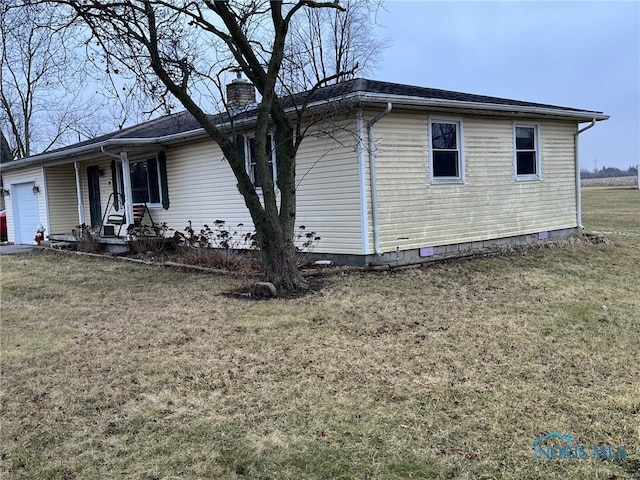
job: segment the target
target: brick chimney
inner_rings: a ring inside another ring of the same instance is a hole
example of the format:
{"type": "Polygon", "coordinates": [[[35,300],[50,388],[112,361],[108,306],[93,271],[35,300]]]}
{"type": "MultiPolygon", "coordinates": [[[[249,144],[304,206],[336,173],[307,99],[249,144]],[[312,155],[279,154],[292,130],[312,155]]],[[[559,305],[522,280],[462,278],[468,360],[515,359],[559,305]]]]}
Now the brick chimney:
{"type": "Polygon", "coordinates": [[[256,99],[255,88],[248,80],[241,78],[241,74],[239,70],[236,70],[237,78],[232,81],[231,83],[226,85],[227,102],[228,108],[233,109],[256,103],[256,99]]]}

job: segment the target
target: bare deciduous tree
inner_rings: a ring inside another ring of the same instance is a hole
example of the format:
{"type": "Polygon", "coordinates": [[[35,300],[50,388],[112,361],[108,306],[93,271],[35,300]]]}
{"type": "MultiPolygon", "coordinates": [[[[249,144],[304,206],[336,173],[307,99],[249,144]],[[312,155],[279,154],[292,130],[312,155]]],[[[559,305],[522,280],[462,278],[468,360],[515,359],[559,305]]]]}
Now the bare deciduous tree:
{"type": "Polygon", "coordinates": [[[376,13],[382,6],[382,0],[344,0],[339,3],[345,8],[344,12],[325,9],[306,9],[293,19],[287,44],[282,73],[282,87],[284,91],[302,91],[310,88],[327,78],[332,77],[331,83],[336,83],[353,78],[356,71],[363,73],[370,71],[380,62],[390,40],[378,38],[374,30],[376,13]]]}
{"type": "MultiPolygon", "coordinates": [[[[162,105],[170,107],[175,98],[196,119],[207,133],[219,146],[235,176],[238,188],[252,217],[268,280],[281,289],[295,291],[307,288],[307,284],[298,271],[293,237],[296,214],[296,154],[306,134],[303,118],[306,104],[303,100],[292,116],[285,109],[280,89],[284,64],[291,73],[291,57],[287,57],[287,44],[294,19],[306,12],[327,11],[343,14],[346,9],[334,1],[294,0],[290,1],[238,0],[234,1],[204,0],[197,2],[186,0],[130,0],[115,2],[92,0],[41,0],[50,3],[71,7],[77,20],[92,32],[91,44],[97,44],[109,71],[124,68],[133,73],[141,86],[162,105]],[[257,173],[262,180],[262,191],[259,195],[246,168],[244,156],[238,151],[234,123],[235,109],[226,108],[230,127],[223,129],[206,114],[223,83],[221,79],[231,68],[238,68],[257,90],[259,97],[255,112],[255,160],[257,173]],[[278,169],[277,179],[272,181],[267,154],[267,143],[271,132],[275,134],[278,169]],[[276,196],[275,182],[280,192],[276,196]]],[[[324,84],[352,74],[357,66],[351,60],[337,55],[334,68],[328,68],[306,84],[313,90],[324,84]]]]}
{"type": "Polygon", "coordinates": [[[100,127],[103,123],[94,119],[100,108],[93,97],[90,102],[83,98],[84,89],[87,85],[86,79],[85,62],[79,55],[81,45],[77,28],[65,24],[53,6],[13,0],[6,0],[0,8],[0,120],[15,158],[23,158],[100,133],[100,127]]]}

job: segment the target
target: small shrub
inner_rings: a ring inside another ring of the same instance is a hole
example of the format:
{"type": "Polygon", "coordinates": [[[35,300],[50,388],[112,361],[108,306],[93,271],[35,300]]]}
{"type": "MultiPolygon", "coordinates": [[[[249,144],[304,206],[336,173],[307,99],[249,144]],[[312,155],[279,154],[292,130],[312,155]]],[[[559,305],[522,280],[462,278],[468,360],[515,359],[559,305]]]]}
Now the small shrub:
{"type": "Polygon", "coordinates": [[[137,254],[146,255],[152,254],[154,255],[168,253],[175,251],[175,246],[172,238],[158,237],[143,237],[134,239],[130,243],[131,251],[137,254]]]}
{"type": "Polygon", "coordinates": [[[206,235],[205,230],[201,230],[200,234],[196,233],[192,226],[192,222],[189,220],[187,225],[183,230],[185,233],[179,231],[175,231],[173,238],[176,244],[177,245],[183,247],[205,247],[209,245],[209,240],[206,235]]]}
{"type": "MultiPolygon", "coordinates": [[[[212,228],[206,224],[197,233],[190,220],[183,231],[175,231],[173,238],[175,245],[181,248],[181,256],[185,258],[185,263],[197,264],[214,268],[220,268],[236,270],[238,265],[248,262],[258,264],[254,256],[242,255],[237,252],[250,250],[254,251],[258,249],[257,236],[256,231],[244,231],[244,224],[240,223],[233,229],[228,229],[224,220],[215,220],[212,228]]],[[[315,247],[322,238],[313,231],[307,231],[305,226],[301,225],[294,237],[294,242],[297,254],[297,263],[299,267],[307,265],[311,262],[311,256],[315,247]]],[[[249,269],[255,271],[255,265],[249,269]]]]}
{"type": "Polygon", "coordinates": [[[174,237],[178,245],[194,247],[209,247],[227,250],[253,250],[257,249],[256,232],[243,232],[244,225],[240,222],[233,230],[229,230],[225,227],[226,222],[222,220],[215,220],[213,229],[206,224],[202,228],[199,233],[194,230],[190,220],[182,232],[176,231],[174,237]]]}
{"type": "Polygon", "coordinates": [[[92,228],[85,224],[77,225],[75,229],[72,230],[72,234],[77,244],[77,250],[82,252],[93,253],[97,253],[101,252],[101,246],[96,237],[96,234],[92,228]]]}
{"type": "Polygon", "coordinates": [[[211,230],[206,224],[205,226],[210,233],[211,239],[210,244],[215,248],[219,248],[227,250],[254,250],[258,248],[257,241],[257,235],[256,231],[246,232],[243,231],[244,224],[239,222],[233,231],[226,230],[225,221],[221,220],[214,220],[215,230],[211,230]]]}
{"type": "Polygon", "coordinates": [[[260,262],[253,256],[249,254],[244,254],[206,247],[182,247],[178,249],[177,262],[211,268],[249,273],[257,273],[263,270],[260,262]]]}
{"type": "Polygon", "coordinates": [[[146,255],[147,254],[159,254],[174,251],[176,243],[173,237],[167,237],[166,234],[169,230],[166,223],[161,224],[145,225],[130,225],[126,231],[133,239],[130,243],[131,249],[134,253],[146,255]]]}
{"type": "Polygon", "coordinates": [[[295,235],[294,240],[298,257],[297,261],[298,267],[302,267],[311,263],[311,256],[315,247],[321,239],[321,237],[316,235],[314,231],[306,232],[306,227],[300,224],[298,233],[295,235]]]}
{"type": "Polygon", "coordinates": [[[187,264],[250,273],[262,271],[261,265],[252,254],[241,253],[242,250],[255,250],[257,245],[255,232],[243,232],[243,224],[238,224],[234,230],[228,230],[225,226],[225,220],[215,220],[213,229],[205,224],[199,232],[194,229],[191,220],[182,232],[176,230],[172,238],[178,252],[178,261],[187,264]]]}

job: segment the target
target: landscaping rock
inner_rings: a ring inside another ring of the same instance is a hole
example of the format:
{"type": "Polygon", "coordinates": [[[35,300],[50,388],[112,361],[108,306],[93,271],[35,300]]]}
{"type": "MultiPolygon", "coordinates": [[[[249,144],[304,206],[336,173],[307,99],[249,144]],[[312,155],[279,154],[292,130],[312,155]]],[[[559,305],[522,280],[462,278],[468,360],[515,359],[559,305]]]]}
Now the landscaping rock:
{"type": "Polygon", "coordinates": [[[277,292],[276,288],[272,283],[268,282],[255,282],[253,290],[253,296],[257,298],[272,298],[277,296],[277,292]]]}

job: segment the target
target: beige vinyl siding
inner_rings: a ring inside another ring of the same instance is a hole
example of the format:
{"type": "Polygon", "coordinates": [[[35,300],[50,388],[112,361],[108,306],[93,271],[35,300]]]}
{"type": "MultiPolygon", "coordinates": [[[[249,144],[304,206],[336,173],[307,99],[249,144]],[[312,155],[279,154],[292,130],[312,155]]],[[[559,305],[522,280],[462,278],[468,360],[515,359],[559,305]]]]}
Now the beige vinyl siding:
{"type": "MultiPolygon", "coordinates": [[[[396,238],[408,236],[405,225],[419,224],[423,215],[423,207],[421,198],[424,194],[427,176],[426,157],[428,146],[424,133],[427,127],[426,115],[418,116],[393,111],[373,126],[376,142],[376,180],[378,207],[378,221],[380,226],[381,244],[383,251],[394,250],[399,242],[407,243],[406,239],[401,241],[396,238]],[[414,211],[413,205],[417,205],[418,211],[414,211]]],[[[372,232],[373,228],[373,221],[371,217],[371,205],[370,200],[368,205],[369,215],[369,244],[373,250],[374,241],[372,232]]],[[[369,160],[367,150],[367,181],[366,190],[368,200],[371,194],[369,160]]],[[[378,113],[366,111],[365,116],[365,123],[378,113]]]]}
{"type": "Polygon", "coordinates": [[[333,138],[309,136],[303,140],[297,159],[297,224],[305,226],[307,231],[313,231],[322,238],[315,248],[316,253],[363,254],[361,234],[360,207],[360,191],[358,171],[358,161],[354,134],[356,121],[352,120],[340,130],[332,134],[333,138]]]}
{"type": "MultiPolygon", "coordinates": [[[[49,216],[51,228],[51,233],[60,234],[69,234],[79,225],[77,188],[74,163],[45,167],[48,189],[47,193],[49,208],[49,216]]],[[[110,166],[111,160],[107,158],[80,162],[79,168],[80,178],[80,188],[84,219],[85,225],[90,225],[91,221],[87,169],[92,166],[99,166],[105,174],[99,179],[100,187],[101,217],[104,215],[110,195],[113,191],[111,171],[110,166]]],[[[107,213],[117,213],[112,208],[107,213]]]]}
{"type": "MultiPolygon", "coordinates": [[[[4,188],[10,189],[11,185],[20,183],[33,182],[40,187],[40,193],[36,195],[38,207],[38,217],[39,221],[44,227],[47,233],[49,232],[46,215],[46,191],[42,166],[34,166],[17,170],[7,172],[3,172],[3,176],[4,188]]],[[[15,236],[13,218],[13,205],[11,195],[5,196],[5,205],[7,213],[7,234],[9,242],[15,242],[15,236]]]]}
{"type": "Polygon", "coordinates": [[[542,181],[516,182],[514,176],[513,120],[499,118],[462,116],[465,180],[465,185],[429,185],[428,130],[428,114],[393,112],[376,124],[379,216],[381,232],[381,247],[383,251],[460,243],[533,233],[576,226],[574,143],[575,123],[539,121],[542,161],[542,181]]]}
{"type": "MultiPolygon", "coordinates": [[[[313,231],[322,238],[313,251],[320,253],[326,252],[352,254],[362,253],[360,229],[359,191],[357,157],[353,144],[355,139],[347,132],[337,133],[340,141],[308,137],[302,142],[297,161],[297,225],[304,225],[307,231],[313,231]]],[[[217,146],[208,140],[172,148],[166,151],[170,209],[155,208],[150,211],[156,223],[166,222],[169,227],[182,232],[190,220],[197,233],[206,224],[212,227],[215,220],[224,220],[228,229],[235,228],[241,222],[241,232],[253,231],[253,224],[230,167],[217,146]]]]}
{"type": "Polygon", "coordinates": [[[155,222],[160,223],[165,222],[169,227],[182,232],[190,220],[197,233],[206,224],[212,227],[215,220],[224,220],[228,226],[236,226],[239,222],[249,226],[250,217],[236,186],[236,182],[230,167],[223,157],[218,147],[212,141],[202,141],[168,149],[166,153],[166,161],[170,207],[167,211],[160,207],[151,208],[151,213],[155,222]]]}
{"type": "Polygon", "coordinates": [[[66,164],[45,168],[46,179],[47,183],[47,198],[49,213],[49,222],[50,234],[57,234],[70,233],[78,224],[77,193],[75,175],[75,169],[73,164],[66,164]]]}

